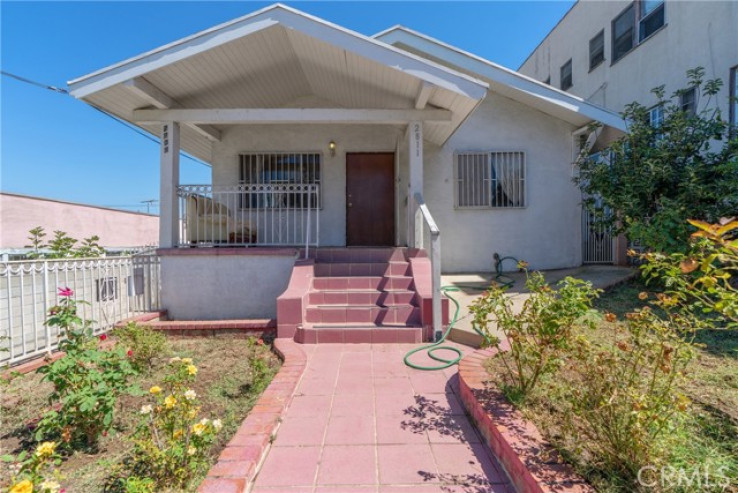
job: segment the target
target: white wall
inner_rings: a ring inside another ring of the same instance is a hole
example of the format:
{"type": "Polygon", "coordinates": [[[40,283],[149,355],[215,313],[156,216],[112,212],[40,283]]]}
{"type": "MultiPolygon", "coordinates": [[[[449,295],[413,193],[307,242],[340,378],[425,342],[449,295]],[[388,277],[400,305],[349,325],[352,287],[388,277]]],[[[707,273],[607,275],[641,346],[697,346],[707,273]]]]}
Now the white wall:
{"type": "Polygon", "coordinates": [[[543,82],[550,76],[553,87],[560,87],[560,67],[571,57],[573,68],[573,87],[568,91],[595,103],[620,112],[626,104],[636,101],[648,106],[656,103],[656,98],[649,90],[665,83],[667,95],[687,86],[686,70],[701,66],[705,68],[707,78],[720,78],[725,83],[717,101],[726,119],[728,115],[728,92],[730,68],[738,65],[738,1],[667,1],[665,5],[665,26],[612,65],[611,48],[612,36],[611,21],[632,2],[620,0],[616,1],[579,1],[520,68],[520,72],[543,82]],[[589,72],[589,40],[605,28],[605,61],[589,72]]]}
{"type": "Polygon", "coordinates": [[[300,152],[319,152],[323,154],[322,186],[323,208],[320,212],[320,246],[344,246],[346,242],[346,152],[395,152],[397,141],[403,134],[404,129],[393,126],[371,125],[249,125],[247,126],[233,126],[224,131],[222,141],[214,145],[213,185],[238,185],[239,175],[239,154],[249,152],[300,152]],[[332,157],[328,150],[328,144],[332,139],[337,145],[336,155],[332,157]]]}
{"type": "Polygon", "coordinates": [[[276,299],[286,289],[295,260],[295,256],[277,255],[219,255],[215,248],[212,254],[161,255],[161,304],[168,312],[169,318],[175,320],[212,320],[262,318],[276,318],[276,299]]]}
{"type": "MultiPolygon", "coordinates": [[[[441,230],[443,266],[443,272],[493,271],[493,255],[496,251],[502,256],[511,256],[528,261],[534,269],[552,269],[581,265],[581,220],[580,193],[572,181],[571,152],[571,132],[575,129],[568,124],[502,96],[491,94],[441,149],[426,143],[424,188],[426,201],[441,230]],[[521,209],[454,210],[453,152],[467,150],[525,151],[526,155],[526,207],[521,209]]],[[[506,268],[515,266],[506,264],[506,268]]]]}

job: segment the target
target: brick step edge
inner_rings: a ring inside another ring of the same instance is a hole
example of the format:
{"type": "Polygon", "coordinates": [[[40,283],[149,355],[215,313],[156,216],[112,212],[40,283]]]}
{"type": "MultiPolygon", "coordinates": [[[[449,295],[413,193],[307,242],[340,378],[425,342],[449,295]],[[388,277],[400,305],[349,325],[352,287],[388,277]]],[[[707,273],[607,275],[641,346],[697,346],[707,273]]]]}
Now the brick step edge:
{"type": "Polygon", "coordinates": [[[269,450],[272,439],[276,431],[282,415],[289,405],[305,368],[307,359],[305,354],[298,344],[290,339],[275,339],[274,346],[275,352],[283,362],[280,370],[263,393],[219,456],[218,461],[209,471],[197,490],[198,493],[241,493],[247,491],[269,450]]]}
{"type": "Polygon", "coordinates": [[[550,493],[564,491],[578,493],[594,493],[595,489],[576,473],[544,439],[537,428],[509,403],[494,384],[489,382],[490,376],[484,366],[484,362],[498,352],[496,348],[475,351],[461,360],[458,369],[461,400],[467,412],[482,435],[486,443],[505,470],[515,490],[519,493],[550,493]]]}

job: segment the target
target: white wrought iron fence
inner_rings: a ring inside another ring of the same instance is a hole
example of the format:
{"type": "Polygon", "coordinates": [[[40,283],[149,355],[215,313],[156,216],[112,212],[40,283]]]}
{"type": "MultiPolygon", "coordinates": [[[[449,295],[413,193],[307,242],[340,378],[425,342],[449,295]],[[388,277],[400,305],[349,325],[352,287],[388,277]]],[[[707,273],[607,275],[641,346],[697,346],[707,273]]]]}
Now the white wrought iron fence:
{"type": "Polygon", "coordinates": [[[179,246],[305,246],[318,246],[320,211],[320,185],[314,184],[244,184],[233,186],[183,185],[178,188],[180,200],[180,225],[179,246]]]}
{"type": "Polygon", "coordinates": [[[612,264],[615,260],[615,236],[612,232],[612,228],[598,220],[595,214],[584,207],[582,210],[582,233],[583,263],[588,264],[612,264]]]}
{"type": "Polygon", "coordinates": [[[17,261],[0,263],[0,367],[15,364],[53,350],[57,347],[59,339],[58,329],[44,324],[49,309],[59,303],[58,288],[65,287],[72,289],[76,300],[85,302],[78,305],[80,317],[93,321],[92,328],[97,333],[108,331],[116,322],[139,313],[157,310],[159,306],[159,258],[153,253],[142,253],[130,256],[101,258],[17,261]]]}

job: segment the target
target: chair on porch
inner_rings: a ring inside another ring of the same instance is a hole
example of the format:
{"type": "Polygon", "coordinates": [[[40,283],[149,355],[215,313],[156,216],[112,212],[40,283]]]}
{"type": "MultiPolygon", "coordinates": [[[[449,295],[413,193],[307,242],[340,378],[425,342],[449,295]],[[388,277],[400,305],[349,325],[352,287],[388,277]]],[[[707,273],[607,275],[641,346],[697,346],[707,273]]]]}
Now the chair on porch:
{"type": "Polygon", "coordinates": [[[186,203],[186,222],[187,238],[190,244],[204,243],[223,244],[255,244],[257,240],[257,233],[248,220],[244,221],[234,216],[227,206],[212,199],[201,195],[188,195],[186,203]]]}

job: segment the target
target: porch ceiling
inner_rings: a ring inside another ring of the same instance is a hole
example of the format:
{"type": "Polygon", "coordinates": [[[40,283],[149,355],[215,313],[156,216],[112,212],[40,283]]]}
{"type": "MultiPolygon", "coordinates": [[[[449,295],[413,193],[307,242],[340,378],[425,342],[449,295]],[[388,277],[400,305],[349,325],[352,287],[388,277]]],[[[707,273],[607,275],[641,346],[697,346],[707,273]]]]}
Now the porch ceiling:
{"type": "MultiPolygon", "coordinates": [[[[73,95],[93,105],[134,123],[133,110],[147,108],[207,109],[216,108],[288,108],[415,109],[420,106],[451,111],[451,122],[425,122],[425,139],[440,144],[445,141],[476,106],[486,93],[485,83],[405,53],[385,44],[278,5],[114,66],[70,82],[73,95]],[[164,95],[165,103],[131,88],[131,80],[140,81],[164,95]],[[236,32],[218,43],[202,39],[237,27],[244,30],[239,36],[236,32]]],[[[193,125],[183,126],[181,135],[182,149],[208,162],[211,160],[211,142],[225,126],[220,124],[205,132],[193,125]]],[[[158,137],[159,124],[135,123],[158,137]]]]}

